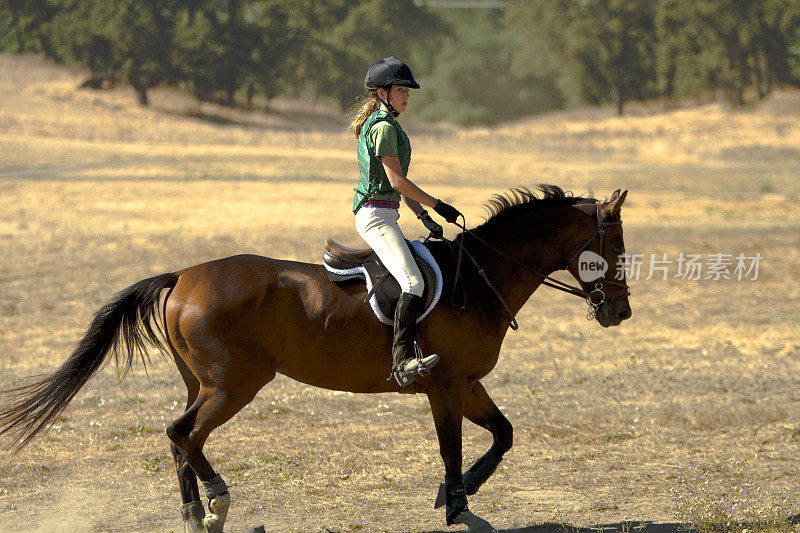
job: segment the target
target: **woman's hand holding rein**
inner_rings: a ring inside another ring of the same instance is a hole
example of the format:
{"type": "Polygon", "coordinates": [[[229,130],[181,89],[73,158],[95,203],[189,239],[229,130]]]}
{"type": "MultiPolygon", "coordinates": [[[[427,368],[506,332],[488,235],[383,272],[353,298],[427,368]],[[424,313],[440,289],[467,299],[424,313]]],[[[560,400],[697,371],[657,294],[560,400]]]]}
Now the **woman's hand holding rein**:
{"type": "Polygon", "coordinates": [[[437,200],[435,205],[433,207],[436,212],[449,223],[454,223],[457,221],[458,217],[463,216],[458,210],[451,205],[441,201],[442,200],[437,200]]]}
{"type": "Polygon", "coordinates": [[[427,211],[422,211],[417,217],[428,230],[433,238],[439,239],[443,237],[443,230],[442,226],[434,221],[427,211]]]}

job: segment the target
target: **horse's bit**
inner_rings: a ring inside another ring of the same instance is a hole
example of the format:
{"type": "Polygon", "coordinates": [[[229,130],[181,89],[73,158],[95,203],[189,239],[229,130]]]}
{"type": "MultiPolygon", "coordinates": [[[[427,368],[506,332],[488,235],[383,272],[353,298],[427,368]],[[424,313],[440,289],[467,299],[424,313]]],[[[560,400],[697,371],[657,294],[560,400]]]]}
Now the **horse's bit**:
{"type": "MultiPolygon", "coordinates": [[[[588,306],[586,318],[592,321],[596,316],[598,310],[601,306],[613,303],[630,295],[630,289],[626,282],[613,279],[608,279],[604,273],[596,282],[593,289],[589,292],[578,289],[585,298],[588,306]],[[619,286],[624,288],[625,292],[619,296],[611,300],[607,300],[603,289],[604,283],[606,284],[619,286]]],[[[575,260],[595,239],[599,237],[599,255],[604,258],[604,236],[605,232],[604,228],[613,225],[622,225],[620,220],[604,222],[602,218],[601,208],[600,203],[596,204],[597,228],[595,232],[570,260],[567,264],[567,266],[571,265],[575,260]]]]}

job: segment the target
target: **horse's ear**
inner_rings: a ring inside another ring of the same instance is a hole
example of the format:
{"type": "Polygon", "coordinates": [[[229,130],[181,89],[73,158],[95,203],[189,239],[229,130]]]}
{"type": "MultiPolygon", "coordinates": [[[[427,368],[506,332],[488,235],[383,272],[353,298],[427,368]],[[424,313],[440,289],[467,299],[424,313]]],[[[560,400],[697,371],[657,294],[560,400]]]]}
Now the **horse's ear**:
{"type": "Polygon", "coordinates": [[[613,193],[610,201],[603,205],[603,213],[604,219],[609,219],[618,216],[623,203],[625,201],[628,190],[626,190],[619,195],[619,189],[613,193]]]}

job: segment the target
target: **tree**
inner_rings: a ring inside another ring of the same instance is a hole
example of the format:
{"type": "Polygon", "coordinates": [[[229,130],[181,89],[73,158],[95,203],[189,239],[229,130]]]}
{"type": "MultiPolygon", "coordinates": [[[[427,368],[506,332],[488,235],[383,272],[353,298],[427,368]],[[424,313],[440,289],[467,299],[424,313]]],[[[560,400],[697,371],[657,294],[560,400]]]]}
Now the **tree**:
{"type": "Polygon", "coordinates": [[[131,85],[136,90],[138,101],[143,105],[148,105],[147,90],[161,83],[175,79],[171,57],[175,13],[179,2],[175,0],[121,0],[111,3],[98,0],[53,0],[56,13],[51,20],[41,26],[42,35],[52,44],[57,59],[86,65],[96,73],[109,73],[131,85]]]}
{"type": "Polygon", "coordinates": [[[0,5],[0,49],[10,52],[22,53],[30,51],[41,51],[47,58],[55,58],[54,50],[46,33],[43,29],[51,21],[58,11],[58,6],[47,0],[1,0],[0,5]]]}
{"type": "Polygon", "coordinates": [[[286,71],[284,79],[287,93],[295,96],[304,95],[314,99],[318,97],[322,87],[334,89],[334,95],[338,90],[338,85],[347,81],[341,71],[341,65],[347,61],[346,50],[338,49],[331,41],[331,33],[335,27],[341,23],[355,4],[348,0],[332,0],[324,2],[318,2],[314,0],[296,0],[286,5],[287,23],[286,31],[293,37],[292,48],[286,57],[286,71]]]}
{"type": "Polygon", "coordinates": [[[119,78],[124,80],[134,88],[141,105],[148,105],[147,91],[163,82],[174,79],[175,75],[172,60],[175,16],[180,3],[175,0],[119,0],[112,3],[99,2],[95,4],[97,16],[96,20],[105,22],[102,34],[110,43],[112,58],[112,71],[119,78]]]}
{"type": "Polygon", "coordinates": [[[568,104],[575,105],[610,101],[615,104],[618,114],[622,114],[625,102],[631,99],[656,95],[656,77],[655,62],[656,34],[654,22],[656,0],[555,0],[551,2],[527,2],[518,0],[509,4],[506,13],[508,23],[522,44],[518,49],[517,64],[524,64],[527,58],[536,58],[528,63],[532,69],[554,76],[568,104]]]}
{"type": "Polygon", "coordinates": [[[346,18],[333,29],[327,42],[331,47],[336,63],[332,72],[335,76],[334,83],[330,85],[342,107],[348,107],[357,96],[364,91],[363,80],[369,65],[382,58],[395,56],[409,63],[413,50],[420,48],[430,50],[436,41],[436,37],[444,28],[439,18],[410,0],[366,0],[348,12],[346,18]]]}
{"type": "Polygon", "coordinates": [[[789,80],[796,85],[800,86],[800,27],[795,32],[789,47],[789,56],[788,61],[790,70],[789,73],[789,80]]]}
{"type": "Polygon", "coordinates": [[[762,0],[755,2],[747,0],[662,0],[658,7],[657,21],[660,51],[658,71],[670,89],[669,96],[695,94],[709,90],[719,90],[730,105],[739,106],[745,104],[745,88],[754,86],[760,99],[770,93],[775,82],[785,83],[790,80],[789,43],[800,19],[800,6],[795,0],[762,0]]]}
{"type": "Polygon", "coordinates": [[[498,10],[459,10],[451,9],[440,15],[447,27],[439,32],[442,36],[440,49],[432,54],[429,47],[412,52],[415,70],[419,64],[424,77],[422,90],[414,97],[415,103],[409,112],[411,116],[429,120],[445,120],[465,125],[490,124],[558,107],[561,103],[557,88],[548,80],[523,68],[518,68],[511,62],[518,44],[505,25],[502,12],[498,10]]]}
{"type": "Polygon", "coordinates": [[[289,16],[285,2],[278,0],[263,0],[249,2],[246,8],[245,21],[252,26],[255,37],[250,51],[249,64],[252,68],[245,73],[244,90],[249,105],[254,95],[260,93],[265,97],[267,104],[282,91],[289,89],[286,80],[290,77],[289,58],[293,51],[303,46],[304,36],[293,30],[289,23],[289,16]]]}

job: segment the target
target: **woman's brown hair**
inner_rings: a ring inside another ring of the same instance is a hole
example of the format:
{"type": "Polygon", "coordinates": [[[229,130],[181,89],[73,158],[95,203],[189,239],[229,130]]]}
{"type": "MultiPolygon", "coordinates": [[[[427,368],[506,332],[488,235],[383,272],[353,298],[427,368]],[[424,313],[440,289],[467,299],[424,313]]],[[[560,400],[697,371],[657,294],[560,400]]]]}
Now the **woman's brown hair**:
{"type": "Polygon", "coordinates": [[[364,123],[371,114],[380,108],[380,101],[379,101],[376,89],[370,89],[361,99],[361,105],[350,124],[348,130],[354,133],[354,135],[358,138],[361,132],[364,123]]]}

